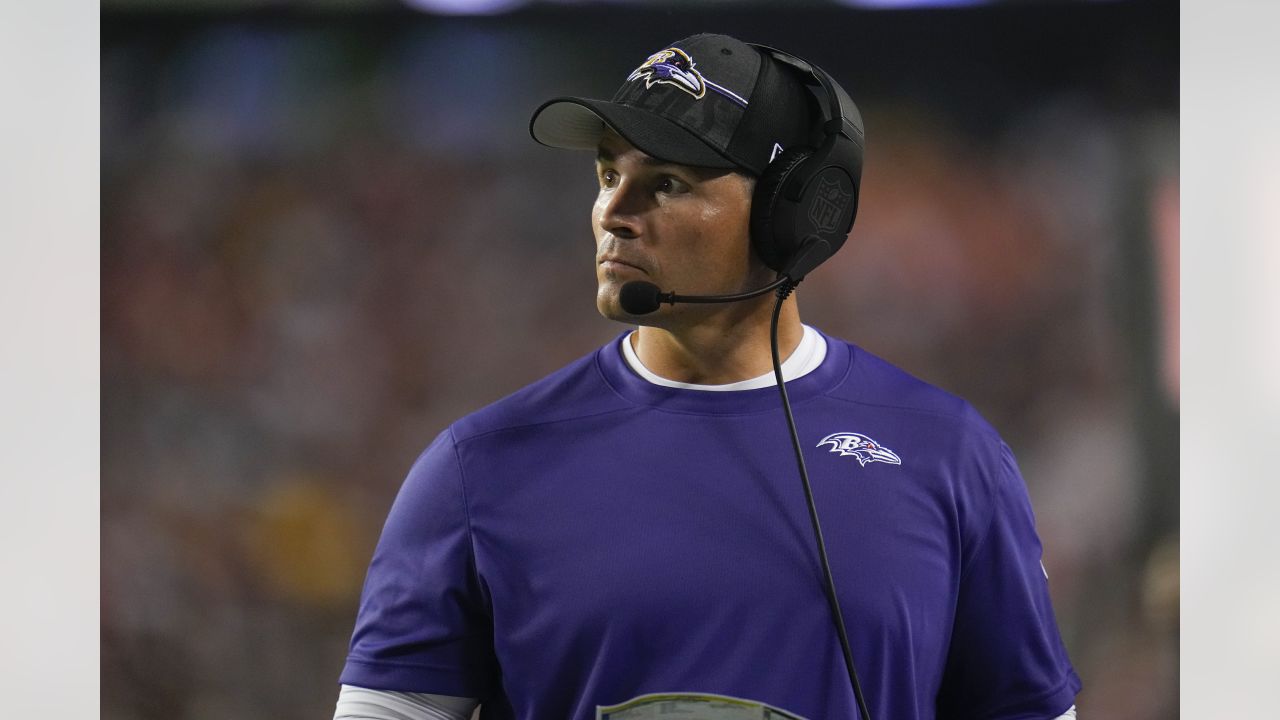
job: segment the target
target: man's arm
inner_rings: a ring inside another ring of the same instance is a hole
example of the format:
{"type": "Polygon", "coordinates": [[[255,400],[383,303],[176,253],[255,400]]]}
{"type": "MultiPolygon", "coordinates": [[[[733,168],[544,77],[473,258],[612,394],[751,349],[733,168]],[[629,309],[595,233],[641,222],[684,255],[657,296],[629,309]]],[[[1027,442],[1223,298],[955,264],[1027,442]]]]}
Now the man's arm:
{"type": "Polygon", "coordinates": [[[333,720],[468,720],[479,703],[476,699],[441,695],[368,689],[349,685],[342,685],[333,720]]]}
{"type": "Polygon", "coordinates": [[[473,556],[460,467],[450,430],[443,431],[412,467],[393,504],[372,559],[363,590],[348,658],[338,682],[358,688],[391,688],[427,692],[456,697],[486,698],[498,670],[493,655],[491,626],[473,556]]]}
{"type": "Polygon", "coordinates": [[[1082,685],[1072,667],[1060,637],[1041,561],[1041,548],[1027,491],[1011,452],[1000,443],[997,458],[980,463],[992,484],[991,503],[983,531],[970,540],[973,548],[963,563],[948,660],[938,699],[939,716],[999,718],[1072,718],[1070,710],[1082,685]]]}

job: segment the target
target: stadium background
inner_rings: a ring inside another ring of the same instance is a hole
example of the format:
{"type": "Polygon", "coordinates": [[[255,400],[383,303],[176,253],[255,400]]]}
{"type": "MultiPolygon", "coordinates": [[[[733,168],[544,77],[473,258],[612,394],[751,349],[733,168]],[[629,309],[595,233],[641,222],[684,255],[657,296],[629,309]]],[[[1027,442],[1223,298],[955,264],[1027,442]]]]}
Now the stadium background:
{"type": "Polygon", "coordinates": [[[620,330],[595,314],[588,214],[594,187],[589,156],[547,150],[527,139],[528,114],[555,94],[610,95],[631,67],[670,40],[709,29],[785,48],[819,63],[841,81],[864,110],[869,142],[862,208],[849,245],[798,291],[805,318],[969,399],[999,428],[1018,456],[1035,503],[1059,622],[1086,689],[1079,700],[1085,718],[1164,718],[1177,716],[1178,581],[1178,12],[1175,4],[1150,2],[1021,2],[951,8],[873,9],[836,3],[499,3],[484,17],[424,13],[390,2],[106,1],[102,11],[102,717],[111,719],[328,718],[363,574],[390,500],[412,459],[445,424],[587,352],[620,330]]]}

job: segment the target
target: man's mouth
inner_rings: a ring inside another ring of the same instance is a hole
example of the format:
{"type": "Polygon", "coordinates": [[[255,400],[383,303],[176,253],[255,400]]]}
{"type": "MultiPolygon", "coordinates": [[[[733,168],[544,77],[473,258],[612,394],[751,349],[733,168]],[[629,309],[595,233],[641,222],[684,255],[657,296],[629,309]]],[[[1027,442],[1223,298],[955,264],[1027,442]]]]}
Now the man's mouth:
{"type": "Polygon", "coordinates": [[[647,270],[637,264],[633,263],[621,258],[607,256],[599,260],[599,266],[607,272],[615,272],[631,270],[647,274],[647,270]]]}

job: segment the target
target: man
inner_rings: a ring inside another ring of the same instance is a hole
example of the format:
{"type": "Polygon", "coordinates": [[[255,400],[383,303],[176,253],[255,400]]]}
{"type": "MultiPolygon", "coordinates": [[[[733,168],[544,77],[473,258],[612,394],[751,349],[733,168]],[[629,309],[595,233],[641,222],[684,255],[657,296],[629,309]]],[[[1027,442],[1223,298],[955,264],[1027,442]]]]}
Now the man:
{"type": "MultiPolygon", "coordinates": [[[[822,134],[828,93],[782,56],[724,36],[699,34],[657,52],[630,74],[612,103],[562,97],[537,110],[531,130],[544,145],[596,149],[599,192],[593,211],[599,310],[607,318],[641,326],[572,365],[448,427],[417,460],[395,502],[370,567],[335,718],[466,718],[478,702],[483,718],[639,718],[661,713],[687,717],[855,718],[859,715],[840,647],[770,362],[771,296],[730,304],[675,304],[641,316],[629,313],[621,296],[628,281],[699,294],[742,294],[775,279],[749,238],[756,179],[822,134]]],[[[1052,718],[1071,715],[1079,686],[1056,629],[1026,490],[1008,448],[971,407],[852,345],[803,326],[794,296],[783,303],[777,320],[780,355],[853,655],[873,718],[1052,718]]]]}

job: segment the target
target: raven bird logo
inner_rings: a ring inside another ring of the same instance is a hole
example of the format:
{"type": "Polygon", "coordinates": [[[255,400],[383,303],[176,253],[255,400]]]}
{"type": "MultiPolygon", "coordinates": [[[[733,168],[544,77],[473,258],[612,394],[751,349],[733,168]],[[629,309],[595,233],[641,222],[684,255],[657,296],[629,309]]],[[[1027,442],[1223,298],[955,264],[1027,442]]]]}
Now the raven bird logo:
{"type": "Polygon", "coordinates": [[[866,436],[858,433],[846,432],[841,432],[829,435],[819,442],[817,447],[830,444],[830,451],[845,456],[853,455],[859,461],[860,466],[864,466],[869,462],[883,462],[897,465],[901,465],[901,459],[892,451],[866,436]]]}
{"type": "Polygon", "coordinates": [[[683,51],[677,48],[667,48],[652,55],[626,78],[628,82],[644,78],[647,90],[657,83],[673,85],[690,94],[697,99],[701,99],[706,93],[706,83],[699,71],[695,69],[693,60],[683,51]]]}

